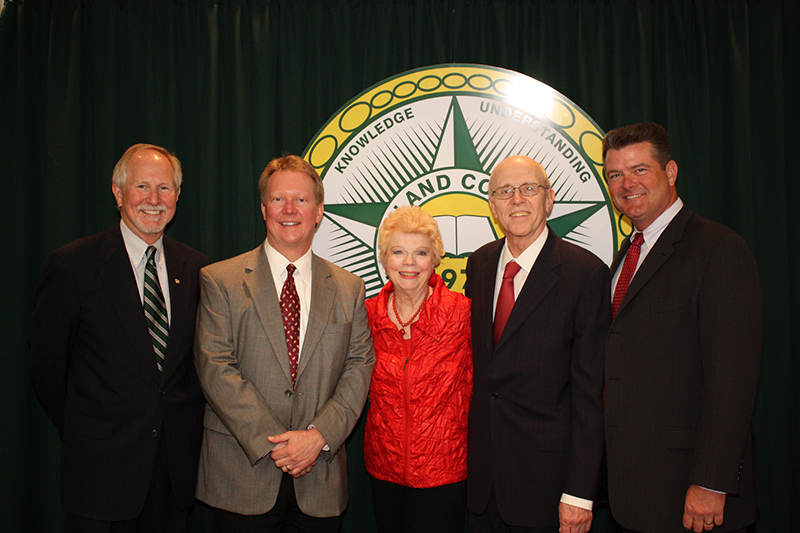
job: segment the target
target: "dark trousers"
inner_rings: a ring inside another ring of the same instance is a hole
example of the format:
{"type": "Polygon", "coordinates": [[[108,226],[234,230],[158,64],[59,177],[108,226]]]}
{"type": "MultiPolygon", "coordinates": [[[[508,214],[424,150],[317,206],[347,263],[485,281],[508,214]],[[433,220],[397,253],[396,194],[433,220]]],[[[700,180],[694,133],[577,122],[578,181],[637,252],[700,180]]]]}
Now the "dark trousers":
{"type": "Polygon", "coordinates": [[[288,474],[284,473],[281,479],[281,483],[276,502],[272,509],[265,514],[248,516],[230,512],[220,509],[214,509],[216,533],[293,533],[297,532],[330,533],[339,533],[342,521],[341,516],[322,518],[306,515],[299,509],[294,489],[293,478],[288,474]]]}
{"type": "Polygon", "coordinates": [[[466,514],[466,481],[429,488],[412,488],[384,481],[371,477],[373,504],[379,533],[463,533],[466,514]]]}
{"type": "Polygon", "coordinates": [[[62,508],[62,533],[185,533],[187,529],[188,509],[182,510],[178,509],[171,485],[168,468],[163,430],[157,453],[154,470],[143,509],[137,517],[131,520],[119,521],[105,521],[88,518],[62,508]]]}
{"type": "Polygon", "coordinates": [[[469,515],[469,533],[558,533],[560,527],[542,528],[533,528],[518,526],[512,526],[505,523],[500,515],[496,500],[494,488],[491,488],[489,501],[486,508],[482,514],[476,514],[470,510],[469,515]]]}

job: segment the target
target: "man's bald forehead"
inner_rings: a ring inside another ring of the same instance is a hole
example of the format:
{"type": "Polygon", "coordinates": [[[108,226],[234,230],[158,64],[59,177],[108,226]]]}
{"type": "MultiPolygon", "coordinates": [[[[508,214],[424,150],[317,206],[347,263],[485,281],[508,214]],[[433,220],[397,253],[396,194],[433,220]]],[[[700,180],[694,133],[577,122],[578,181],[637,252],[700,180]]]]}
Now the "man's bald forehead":
{"type": "Polygon", "coordinates": [[[537,183],[541,180],[543,185],[547,184],[547,175],[543,167],[535,160],[526,156],[516,155],[507,158],[493,168],[490,178],[490,184],[495,185],[500,174],[512,175],[523,174],[531,176],[537,183]]]}

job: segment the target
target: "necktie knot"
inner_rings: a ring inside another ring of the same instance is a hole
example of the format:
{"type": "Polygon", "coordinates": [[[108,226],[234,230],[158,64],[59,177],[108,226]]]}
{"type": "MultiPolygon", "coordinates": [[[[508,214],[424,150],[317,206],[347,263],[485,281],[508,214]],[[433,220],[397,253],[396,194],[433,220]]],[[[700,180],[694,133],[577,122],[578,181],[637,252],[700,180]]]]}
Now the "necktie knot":
{"type": "Polygon", "coordinates": [[[635,233],[634,238],[632,242],[632,246],[642,247],[641,246],[644,241],[642,232],[639,232],[635,233]]]}
{"type": "Polygon", "coordinates": [[[295,271],[296,271],[296,265],[289,263],[286,268],[287,272],[287,277],[292,277],[295,271]]]}
{"type": "Polygon", "coordinates": [[[505,280],[509,279],[513,279],[518,273],[521,269],[521,267],[518,263],[514,261],[509,261],[511,262],[507,263],[504,271],[503,278],[505,280]]]}

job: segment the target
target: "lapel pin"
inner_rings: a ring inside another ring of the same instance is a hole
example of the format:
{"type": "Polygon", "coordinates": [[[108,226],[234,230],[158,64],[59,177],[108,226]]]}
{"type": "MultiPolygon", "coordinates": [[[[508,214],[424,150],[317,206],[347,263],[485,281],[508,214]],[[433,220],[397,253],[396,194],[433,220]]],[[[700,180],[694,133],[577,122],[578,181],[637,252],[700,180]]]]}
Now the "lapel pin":
{"type": "Polygon", "coordinates": [[[176,284],[180,284],[180,280],[176,278],[175,280],[174,278],[174,283],[176,284]]]}

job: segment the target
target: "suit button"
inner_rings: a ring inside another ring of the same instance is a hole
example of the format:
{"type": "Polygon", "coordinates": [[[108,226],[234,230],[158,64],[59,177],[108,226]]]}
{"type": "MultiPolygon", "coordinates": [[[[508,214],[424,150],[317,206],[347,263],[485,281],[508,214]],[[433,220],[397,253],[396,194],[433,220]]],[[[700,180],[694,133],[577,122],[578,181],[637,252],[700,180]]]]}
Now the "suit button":
{"type": "Polygon", "coordinates": [[[290,398],[293,394],[294,393],[290,390],[286,390],[284,393],[287,398],[290,398]]]}
{"type": "Polygon", "coordinates": [[[154,429],[154,430],[151,431],[151,436],[155,438],[156,437],[158,437],[158,431],[154,429]]]}
{"type": "Polygon", "coordinates": [[[164,390],[160,390],[159,392],[161,396],[165,395],[165,391],[164,390]]]}
{"type": "Polygon", "coordinates": [[[491,395],[491,399],[494,400],[495,400],[499,397],[498,393],[494,392],[491,395]]]}

